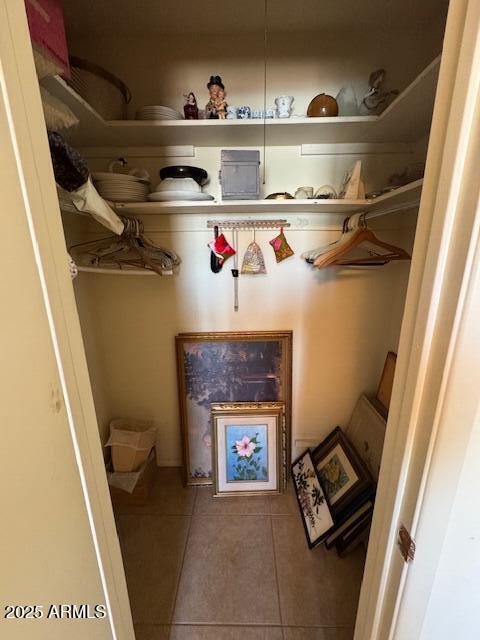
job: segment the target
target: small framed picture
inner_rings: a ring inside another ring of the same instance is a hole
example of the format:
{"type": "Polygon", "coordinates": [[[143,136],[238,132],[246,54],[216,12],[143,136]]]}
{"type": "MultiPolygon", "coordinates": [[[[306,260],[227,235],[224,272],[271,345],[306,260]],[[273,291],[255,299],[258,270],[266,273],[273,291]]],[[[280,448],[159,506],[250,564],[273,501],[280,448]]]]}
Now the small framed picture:
{"type": "Polygon", "coordinates": [[[309,548],[311,548],[324,541],[335,525],[326,499],[321,485],[309,450],[306,450],[292,465],[292,474],[296,493],[309,548]]]}
{"type": "Polygon", "coordinates": [[[328,437],[313,451],[312,456],[314,464],[334,516],[338,514],[358,496],[370,488],[374,489],[374,482],[366,466],[345,436],[340,427],[336,427],[328,437]]]}
{"type": "Polygon", "coordinates": [[[216,403],[211,405],[213,435],[212,445],[214,493],[215,497],[228,496],[274,494],[283,492],[286,481],[286,438],[285,407],[284,403],[274,402],[245,403],[216,403]]]}

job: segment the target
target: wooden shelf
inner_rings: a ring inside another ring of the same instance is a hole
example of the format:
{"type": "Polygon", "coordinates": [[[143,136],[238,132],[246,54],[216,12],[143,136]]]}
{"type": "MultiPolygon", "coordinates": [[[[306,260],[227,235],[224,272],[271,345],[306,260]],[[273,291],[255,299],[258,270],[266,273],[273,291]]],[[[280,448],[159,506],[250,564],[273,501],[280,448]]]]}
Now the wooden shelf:
{"type": "Polygon", "coordinates": [[[115,203],[115,210],[122,215],[139,216],[152,215],[193,214],[252,214],[269,213],[277,215],[282,215],[288,213],[305,214],[314,213],[336,214],[344,216],[358,212],[373,213],[378,216],[383,211],[402,209],[416,206],[419,202],[423,180],[418,180],[407,185],[385,194],[373,200],[244,200],[231,201],[183,202],[159,203],[154,202],[140,203],[115,203]]]}
{"type": "MultiPolygon", "coordinates": [[[[73,145],[81,147],[108,147],[190,145],[201,146],[259,146],[263,144],[264,120],[139,121],[135,120],[106,121],[84,100],[57,75],[42,82],[48,90],[67,105],[78,117],[80,124],[65,135],[73,145]]],[[[361,142],[367,143],[390,142],[413,142],[428,134],[431,121],[440,61],[439,56],[412,82],[380,116],[362,116],[327,118],[298,118],[266,120],[266,144],[274,146],[283,145],[287,146],[303,144],[361,142]]]]}

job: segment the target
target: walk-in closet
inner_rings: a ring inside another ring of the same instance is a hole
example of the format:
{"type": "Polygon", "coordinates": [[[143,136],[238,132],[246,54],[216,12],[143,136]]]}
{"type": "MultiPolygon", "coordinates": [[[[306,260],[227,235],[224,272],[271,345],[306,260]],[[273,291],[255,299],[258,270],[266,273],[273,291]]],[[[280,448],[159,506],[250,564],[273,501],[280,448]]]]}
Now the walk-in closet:
{"type": "Polygon", "coordinates": [[[27,5],[57,187],[62,218],[94,402],[137,640],[352,640],[388,420],[388,411],[411,268],[449,1],[227,0],[223,2],[53,1],[55,37],[37,24],[44,2],[27,5]],[[58,43],[63,23],[67,41],[58,43]]]}

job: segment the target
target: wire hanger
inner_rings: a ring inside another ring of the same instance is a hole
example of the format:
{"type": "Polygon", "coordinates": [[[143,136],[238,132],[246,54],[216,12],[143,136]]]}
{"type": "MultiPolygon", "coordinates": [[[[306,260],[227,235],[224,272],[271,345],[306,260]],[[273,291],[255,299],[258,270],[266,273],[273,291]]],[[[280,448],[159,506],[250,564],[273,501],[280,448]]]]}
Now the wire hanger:
{"type": "Polygon", "coordinates": [[[79,267],[99,268],[120,271],[125,271],[134,269],[154,272],[160,275],[169,275],[173,273],[173,268],[180,263],[179,257],[172,251],[155,245],[144,236],[144,229],[142,221],[136,218],[121,217],[124,227],[124,231],[121,236],[113,235],[72,245],[69,249],[79,267]]]}

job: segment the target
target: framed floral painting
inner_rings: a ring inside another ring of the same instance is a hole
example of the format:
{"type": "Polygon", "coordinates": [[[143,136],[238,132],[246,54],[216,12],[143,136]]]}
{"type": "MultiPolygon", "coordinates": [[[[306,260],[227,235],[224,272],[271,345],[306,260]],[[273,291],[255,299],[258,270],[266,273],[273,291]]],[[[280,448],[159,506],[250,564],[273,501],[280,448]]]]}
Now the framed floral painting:
{"type": "Polygon", "coordinates": [[[286,483],[286,456],[285,407],[284,403],[266,403],[216,403],[211,405],[212,427],[212,444],[214,491],[215,497],[228,496],[276,494],[283,491],[286,483]]]}
{"type": "Polygon", "coordinates": [[[212,431],[210,407],[211,403],[268,402],[281,402],[285,404],[287,466],[289,465],[290,445],[292,331],[276,332],[247,332],[191,333],[179,334],[176,339],[179,402],[183,449],[184,477],[185,484],[212,484],[212,431]]]}
{"type": "Polygon", "coordinates": [[[324,491],[327,497],[333,513],[336,515],[350,505],[360,495],[373,490],[374,482],[366,466],[346,437],[340,427],[336,427],[332,432],[311,454],[324,491]]]}
{"type": "Polygon", "coordinates": [[[306,450],[292,465],[292,476],[309,548],[311,548],[324,541],[334,526],[334,521],[311,456],[310,450],[306,450]]]}

